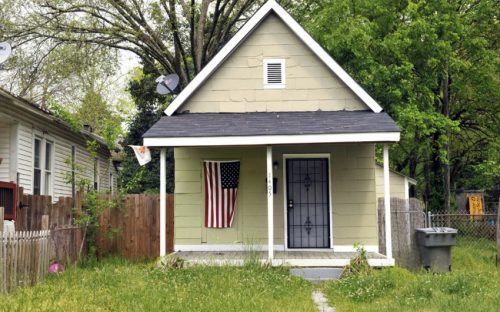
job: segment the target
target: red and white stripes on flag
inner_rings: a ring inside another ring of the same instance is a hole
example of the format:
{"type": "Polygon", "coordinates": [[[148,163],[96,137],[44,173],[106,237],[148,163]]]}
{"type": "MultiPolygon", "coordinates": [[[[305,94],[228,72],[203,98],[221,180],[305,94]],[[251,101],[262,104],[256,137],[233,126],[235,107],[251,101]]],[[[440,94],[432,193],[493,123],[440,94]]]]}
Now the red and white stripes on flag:
{"type": "Polygon", "coordinates": [[[240,161],[204,161],[205,204],[205,227],[210,228],[228,228],[232,226],[235,211],[240,169],[240,161]]]}

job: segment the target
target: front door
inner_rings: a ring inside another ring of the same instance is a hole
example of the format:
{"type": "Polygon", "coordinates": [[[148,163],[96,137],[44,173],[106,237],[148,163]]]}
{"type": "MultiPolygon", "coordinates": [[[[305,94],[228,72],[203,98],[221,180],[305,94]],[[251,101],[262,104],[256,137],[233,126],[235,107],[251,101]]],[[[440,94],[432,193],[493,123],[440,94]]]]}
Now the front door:
{"type": "Polygon", "coordinates": [[[330,227],[329,204],[329,171],[327,158],[296,158],[296,159],[286,159],[287,207],[287,226],[288,248],[330,248],[330,227]]]}
{"type": "Polygon", "coordinates": [[[329,172],[327,158],[297,158],[286,160],[287,206],[287,216],[288,248],[330,248],[330,210],[328,182],[329,172]]]}

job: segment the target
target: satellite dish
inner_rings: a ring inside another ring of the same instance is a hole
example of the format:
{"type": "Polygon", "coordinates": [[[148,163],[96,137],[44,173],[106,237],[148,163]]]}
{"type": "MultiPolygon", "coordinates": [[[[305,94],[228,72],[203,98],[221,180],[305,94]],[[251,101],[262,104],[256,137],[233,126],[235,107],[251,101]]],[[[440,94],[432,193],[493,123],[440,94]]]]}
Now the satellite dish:
{"type": "Polygon", "coordinates": [[[11,53],[11,47],[9,43],[5,42],[0,42],[0,64],[6,61],[7,60],[11,53]]]}
{"type": "Polygon", "coordinates": [[[157,89],[156,89],[158,93],[162,95],[166,95],[172,93],[174,93],[174,91],[177,87],[179,83],[179,76],[176,74],[172,74],[165,76],[161,76],[156,79],[156,82],[158,82],[157,89]]]}

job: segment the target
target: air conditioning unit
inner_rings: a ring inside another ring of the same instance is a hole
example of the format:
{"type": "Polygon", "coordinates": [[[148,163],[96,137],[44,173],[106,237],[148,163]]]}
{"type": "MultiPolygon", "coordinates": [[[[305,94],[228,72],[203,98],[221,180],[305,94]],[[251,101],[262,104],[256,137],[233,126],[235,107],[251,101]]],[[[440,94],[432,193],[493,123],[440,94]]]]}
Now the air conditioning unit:
{"type": "Polygon", "coordinates": [[[16,220],[16,209],[17,197],[16,199],[17,191],[16,184],[7,182],[0,182],[0,207],[4,207],[4,220],[16,220]]]}

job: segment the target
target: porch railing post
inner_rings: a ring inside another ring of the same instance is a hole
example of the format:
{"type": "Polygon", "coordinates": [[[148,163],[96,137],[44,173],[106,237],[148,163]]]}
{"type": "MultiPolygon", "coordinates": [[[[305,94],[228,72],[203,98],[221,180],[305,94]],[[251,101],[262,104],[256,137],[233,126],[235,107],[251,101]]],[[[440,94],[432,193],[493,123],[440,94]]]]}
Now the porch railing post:
{"type": "Polygon", "coordinates": [[[274,226],[273,217],[273,170],[272,172],[273,167],[272,162],[272,146],[267,146],[266,160],[267,166],[267,197],[268,219],[268,259],[271,260],[273,259],[274,235],[273,230],[274,232],[273,224],[274,226]]]}
{"type": "Polygon", "coordinates": [[[160,257],[166,255],[166,148],[162,148],[160,152],[160,257]]]}
{"type": "Polygon", "coordinates": [[[392,236],[391,221],[391,209],[390,205],[391,201],[390,196],[390,187],[389,156],[389,149],[387,144],[384,144],[383,149],[383,156],[384,190],[385,224],[386,253],[387,258],[391,259],[393,258],[392,253],[392,239],[391,234],[392,236]]]}

